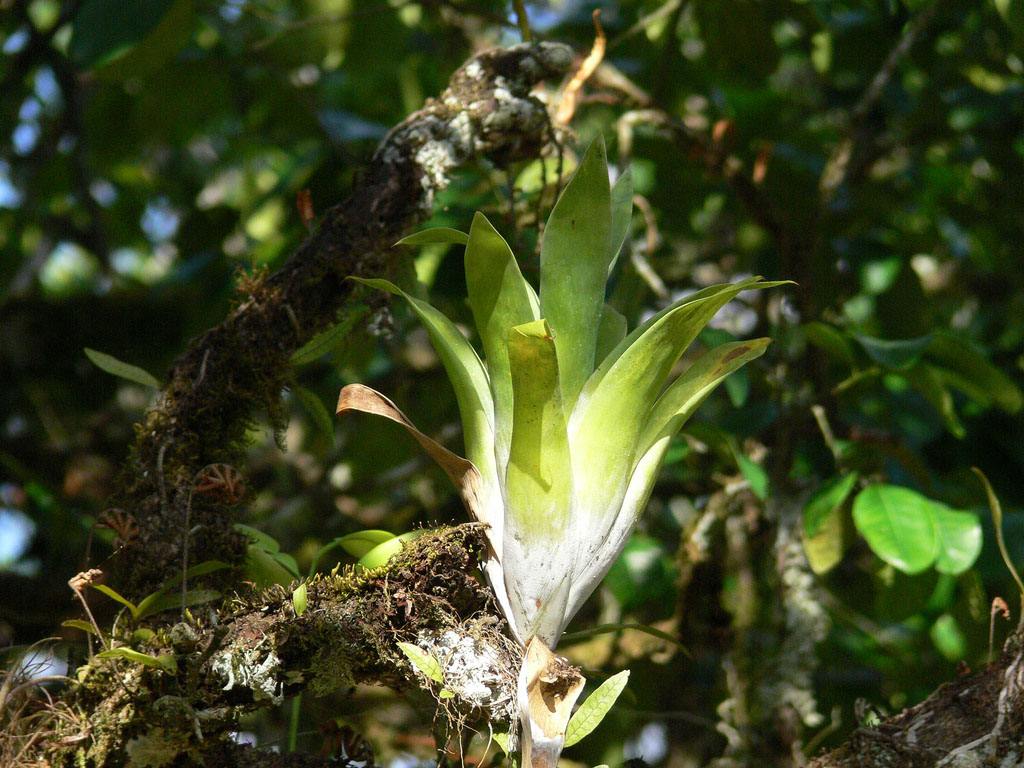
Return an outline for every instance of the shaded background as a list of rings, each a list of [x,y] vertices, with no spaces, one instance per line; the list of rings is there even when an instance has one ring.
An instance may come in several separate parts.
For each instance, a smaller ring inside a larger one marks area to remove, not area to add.
[[[653,764],[702,765],[726,751],[733,766],[787,747],[796,731],[814,746],[836,742],[872,708],[892,711],[922,699],[962,663],[978,666],[989,654],[990,601],[1000,595],[1013,607],[1015,589],[996,549],[983,494],[969,467],[982,466],[1004,501],[1010,555],[1024,564],[1024,436],[1020,416],[1024,329],[1024,1],[672,0],[601,5],[608,64],[586,86],[561,157],[504,169],[483,165],[461,175],[438,202],[433,223],[466,228],[474,210],[485,210],[515,247],[528,277],[536,277],[536,220],[550,208],[558,169],[571,170],[575,150],[603,132],[613,163],[628,153],[641,199],[610,299],[633,323],[689,289],[750,273],[796,280],[799,287],[730,304],[701,342],[768,334],[776,339],[768,354],[713,397],[673,446],[650,508],[623,557],[571,631],[601,623],[646,622],[678,637],[690,653],[628,630],[565,644],[594,681],[626,666],[634,672],[620,705],[597,734],[565,756],[591,765],[640,755]],[[59,635],[58,657],[81,658],[83,637],[60,622],[81,615],[65,582],[79,569],[107,562],[113,533],[95,526],[152,389],[113,378],[85,359],[87,346],[162,375],[186,342],[225,316],[245,274],[280,265],[306,232],[295,198],[305,188],[319,212],[358,186],[359,171],[384,133],[443,87],[452,71],[477,49],[520,40],[508,7],[490,2],[422,2],[141,0],[132,7],[113,0],[5,2],[0,9],[0,644],[19,646]],[[339,338],[326,355],[296,368],[286,424],[254,426],[245,475],[250,494],[243,522],[273,536],[305,572],[320,545],[363,527],[402,531],[464,516],[454,492],[398,429],[358,417],[328,423],[302,387],[329,410],[341,385],[359,380],[389,394],[423,430],[459,447],[455,397],[423,333],[398,305]],[[826,560],[795,566],[806,582],[785,584],[785,525],[823,483],[856,470],[863,480],[900,484],[984,520],[984,547],[974,567],[961,575],[905,574],[880,560],[854,530],[847,503],[831,516]],[[428,703],[368,689],[301,703],[299,748],[317,751],[335,719],[365,735],[380,757],[409,764],[432,756]],[[438,306],[469,325],[459,248],[430,247],[401,257]],[[588,51],[594,38],[591,3],[529,5],[535,34]],[[282,743],[291,704],[243,725],[260,744]],[[784,683],[806,700],[789,721],[772,708]],[[655,108],[675,122],[668,132],[635,109]],[[110,621],[116,605],[96,597],[97,617]],[[796,624],[800,598],[814,603]],[[1011,623],[998,618],[996,646]]]

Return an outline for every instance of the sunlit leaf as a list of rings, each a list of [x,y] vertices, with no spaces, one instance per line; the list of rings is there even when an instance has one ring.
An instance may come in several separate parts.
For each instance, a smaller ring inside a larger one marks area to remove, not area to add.
[[[443,671],[438,661],[432,655],[415,645],[407,642],[398,642],[397,645],[409,660],[417,671],[433,682],[443,684]]]
[[[390,559],[401,551],[406,543],[410,542],[423,535],[426,531],[422,529],[417,529],[383,542],[372,549],[359,559],[357,565],[368,570],[384,567]]]
[[[861,491],[854,502],[853,515],[857,529],[881,559],[908,574],[920,573],[934,563],[939,553],[939,543],[931,500],[909,489],[890,485],[874,484]]]
[[[437,244],[458,244],[465,245],[469,242],[470,236],[459,230],[447,227],[434,227],[422,230],[399,240],[395,245],[414,246]]]
[[[62,622],[61,626],[80,630],[92,635],[100,636],[95,627],[88,621],[77,619],[70,619]]]
[[[305,581],[296,587],[292,594],[292,604],[297,616],[302,616],[305,612],[307,608],[307,586]]]
[[[205,589],[188,590],[183,597],[180,593],[162,592],[152,594],[139,603],[136,619],[139,620],[164,611],[191,607],[215,601],[221,597],[221,593],[215,590]]]
[[[361,558],[378,545],[395,538],[395,534],[382,530],[366,529],[339,538],[334,541],[348,554],[356,558]]]
[[[571,180],[566,186],[553,209],[544,232],[541,250],[541,314],[553,330],[561,379],[562,399],[567,411],[571,410],[581,389],[593,369],[599,318],[605,301],[605,284],[611,259],[610,238],[611,195],[603,139],[598,138],[590,146]]]
[[[97,654],[97,658],[106,659],[112,659],[119,658],[149,667],[156,668],[173,675],[177,673],[177,663],[173,654],[162,654],[158,656],[152,656],[124,646],[103,651]]]
[[[569,747],[579,742],[595,730],[611,709],[627,684],[630,674],[629,670],[624,670],[606,680],[584,701],[570,719],[566,731],[564,746]]]
[[[137,606],[131,601],[124,597],[114,589],[104,584],[90,584],[92,588],[104,594],[128,608],[134,618],[138,610]]]
[[[160,382],[148,372],[141,368],[124,362],[110,355],[85,347],[84,352],[91,362],[103,371],[123,379],[146,386],[156,388],[160,388]]]
[[[978,517],[973,513],[955,510],[934,502],[932,506],[939,549],[935,565],[936,570],[941,573],[957,575],[969,569],[975,562],[981,551],[982,545],[982,529]]]

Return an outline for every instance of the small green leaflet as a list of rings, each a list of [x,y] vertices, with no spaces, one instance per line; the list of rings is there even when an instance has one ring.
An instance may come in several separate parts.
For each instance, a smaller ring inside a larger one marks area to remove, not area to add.
[[[124,646],[103,651],[97,654],[97,658],[106,659],[120,658],[152,668],[156,668],[173,675],[177,673],[177,663],[173,654],[163,654],[155,657]]]
[[[314,361],[336,349],[361,319],[365,317],[369,310],[364,304],[357,304],[348,309],[345,317],[324,331],[315,336],[298,350],[291,355],[290,362],[293,366],[301,366]]]
[[[828,517],[832,515],[845,501],[857,482],[859,475],[855,471],[848,474],[835,477],[824,483],[809,499],[805,507],[803,516],[804,532],[807,537],[812,537],[816,535]]]
[[[334,542],[350,555],[357,558],[363,557],[378,545],[395,538],[395,534],[383,530],[367,529],[338,538]]]
[[[425,533],[425,529],[418,529],[387,540],[376,546],[360,558],[357,564],[361,567],[370,570],[384,566],[392,557],[401,551],[405,543],[412,541]]]
[[[97,631],[92,625],[92,624],[86,621],[78,619],[70,619],[62,622],[61,626],[65,627],[78,629],[92,635],[98,635]]]
[[[293,607],[297,616],[301,616],[305,613],[307,606],[307,584],[304,582],[293,591],[292,598]]]
[[[626,686],[630,674],[629,670],[624,670],[609,678],[600,685],[583,703],[573,715],[567,726],[564,747],[573,746],[594,731],[611,709]]]
[[[428,679],[443,685],[443,673],[439,662],[430,654],[413,644],[405,642],[400,642],[396,644],[416,669]]]
[[[147,371],[139,367],[124,362],[112,356],[90,348],[84,348],[84,353],[91,362],[103,371],[115,376],[135,383],[154,388],[160,389],[160,382]]]
[[[300,386],[295,386],[291,389],[311,418],[318,431],[329,441],[333,443],[334,431],[333,420],[320,397],[311,391]]]
[[[506,755],[509,753],[509,739],[510,737],[508,732],[495,732],[497,733],[492,733],[491,738]]]
[[[739,451],[735,451],[735,456],[738,466],[742,474],[747,481],[752,492],[762,501],[767,499],[769,488],[769,479],[767,473],[761,466]]]
[[[398,241],[395,245],[413,246],[437,244],[468,244],[469,236],[462,231],[447,227],[435,227],[426,229],[408,236]]]

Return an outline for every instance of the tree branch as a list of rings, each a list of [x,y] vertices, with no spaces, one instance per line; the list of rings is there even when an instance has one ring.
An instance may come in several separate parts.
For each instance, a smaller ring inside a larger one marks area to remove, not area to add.
[[[276,274],[248,282],[249,296],[223,322],[193,342],[171,369],[168,384],[142,423],[116,502],[136,518],[140,535],[122,552],[129,592],[140,595],[181,567],[186,511],[193,531],[202,532],[191,540],[191,560],[238,560],[245,548],[224,507],[197,493],[187,510],[196,473],[208,464],[235,460],[253,415],[262,408],[274,417],[280,412],[279,395],[290,374],[289,356],[316,333],[336,321],[354,289],[350,275],[379,276],[392,270],[396,257],[391,247],[404,233],[428,216],[435,194],[446,187],[454,170],[481,157],[500,164],[535,155],[550,134],[546,107],[529,92],[542,79],[561,76],[573,61],[570,49],[562,44],[543,43],[483,52],[455,72],[446,91],[391,131],[376,151],[356,190],[347,200],[327,211],[319,226]]]

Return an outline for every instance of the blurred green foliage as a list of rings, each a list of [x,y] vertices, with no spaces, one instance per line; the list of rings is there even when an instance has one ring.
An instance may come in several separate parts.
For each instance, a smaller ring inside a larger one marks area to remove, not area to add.
[[[961,663],[986,661],[992,597],[1014,604],[1015,587],[998,554],[984,493],[969,467],[982,467],[1002,500],[1008,554],[1024,564],[1024,430],[1021,423],[1024,317],[1024,13],[1020,0],[671,0],[600,5],[610,44],[605,62],[649,97],[627,96],[607,69],[586,86],[563,157],[511,168],[477,167],[459,176],[438,202],[432,224],[466,229],[473,210],[483,209],[515,246],[527,278],[536,280],[535,223],[550,208],[557,170],[572,171],[575,149],[603,132],[613,162],[628,155],[642,205],[615,276],[609,300],[634,324],[678,293],[751,273],[800,284],[772,297],[741,297],[720,314],[704,345],[765,334],[775,338],[768,354],[707,403],[672,448],[641,529],[576,625],[648,623],[681,639],[692,659],[647,634],[623,628],[564,648],[601,678],[628,665],[631,682],[602,728],[566,756],[593,764],[643,754],[653,763],[722,754],[716,706],[733,693],[722,663],[756,688],[767,685],[785,646],[779,534],[793,517],[814,571],[813,594],[827,617],[826,635],[807,660],[818,714],[843,713],[833,740],[850,730],[858,696],[891,710],[922,699]],[[519,41],[507,7],[491,0],[146,0],[132,5],[104,0],[14,0],[0,6],[0,643],[22,644],[59,633],[73,660],[84,647],[66,582],[80,568],[104,564],[115,548],[113,531],[95,526],[152,389],[112,377],[90,364],[86,346],[161,376],[189,339],[217,322],[233,304],[238,273],[279,265],[306,233],[295,195],[308,188],[318,214],[359,186],[359,171],[386,130],[443,88],[449,74],[480,46]],[[358,380],[388,393],[424,431],[459,448],[455,397],[426,338],[405,308],[328,336],[296,361],[296,386],[284,395],[293,415],[279,447],[268,427],[252,433],[245,524],[270,538],[253,540],[268,583],[308,571],[326,545],[365,528],[399,532],[464,517],[452,488],[395,428],[355,417],[326,432],[323,415],[343,384]],[[366,693],[302,702],[299,748],[318,749],[318,725],[339,716],[366,734],[381,756],[432,754],[385,723],[429,723],[430,717],[397,698]],[[471,326],[457,243],[400,253],[445,313]],[[593,38],[590,3],[528,4],[536,35],[588,50]],[[957,537],[904,535],[904,523],[954,514]],[[245,724],[266,745],[284,739],[285,709]],[[655,106],[679,124],[671,135],[630,109]],[[770,713],[752,696],[747,714],[770,734]],[[355,558],[336,547],[318,559],[321,570]],[[113,601],[94,602],[99,622],[112,617]],[[883,509],[894,487],[903,507]],[[825,722],[804,717],[810,737]],[[1009,624],[997,618],[997,645]]]

